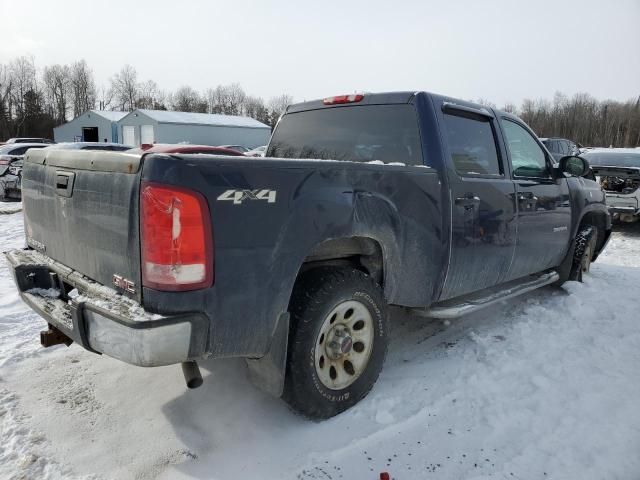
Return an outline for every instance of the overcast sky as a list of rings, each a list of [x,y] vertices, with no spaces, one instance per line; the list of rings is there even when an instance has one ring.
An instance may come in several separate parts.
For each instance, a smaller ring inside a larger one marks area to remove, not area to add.
[[[466,99],[485,98],[501,106],[506,102],[520,103],[523,98],[552,97],[556,90],[566,93],[587,92],[597,97],[625,100],[640,95],[640,0],[432,1],[341,1],[145,0],[56,0],[0,0],[0,63],[6,63],[16,56],[32,54],[39,69],[47,64],[68,63],[84,57],[96,73],[97,84],[107,84],[109,78],[127,62],[137,69],[140,80],[154,79],[162,89],[171,90],[186,84],[200,90],[219,84],[239,82],[248,93],[268,97],[289,92],[297,101],[356,91],[426,90]]]

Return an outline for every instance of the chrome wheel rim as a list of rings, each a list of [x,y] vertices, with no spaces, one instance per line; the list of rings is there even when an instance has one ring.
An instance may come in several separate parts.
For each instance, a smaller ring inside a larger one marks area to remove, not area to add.
[[[374,334],[374,326],[371,314],[367,307],[359,301],[350,300],[341,303],[332,309],[323,322],[315,343],[315,367],[318,378],[325,387],[332,390],[339,390],[349,387],[365,371],[373,348]]]

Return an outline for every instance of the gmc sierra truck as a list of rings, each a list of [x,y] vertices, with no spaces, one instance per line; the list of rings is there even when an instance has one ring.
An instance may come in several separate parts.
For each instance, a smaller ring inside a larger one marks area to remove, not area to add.
[[[43,346],[75,342],[85,348],[141,367],[181,363],[189,388],[203,382],[196,361],[204,358],[245,357],[250,378],[264,390],[284,398],[294,410],[316,420],[333,416],[360,401],[375,384],[387,350],[389,305],[403,306],[422,316],[438,318],[456,317],[541,286],[580,279],[605,246],[612,227],[600,185],[584,177],[589,171],[588,162],[577,156],[562,157],[558,165],[533,132],[518,117],[490,108],[423,91],[339,96],[290,106],[277,124],[264,159],[202,155],[30,150],[23,165],[23,202],[27,248],[6,253],[22,298],[50,325],[40,336]]]

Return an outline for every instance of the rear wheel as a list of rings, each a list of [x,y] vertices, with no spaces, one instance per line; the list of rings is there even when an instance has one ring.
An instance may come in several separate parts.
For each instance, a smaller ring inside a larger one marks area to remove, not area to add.
[[[582,282],[583,276],[589,272],[592,259],[595,252],[597,237],[597,228],[591,225],[583,226],[576,236],[572,268],[569,275],[569,280],[579,281]]]
[[[316,419],[329,418],[351,407],[367,395],[377,379],[383,364],[387,347],[387,309],[381,289],[370,276],[352,268],[338,269],[322,267],[303,274],[297,283],[291,301],[292,330],[290,336],[284,398],[294,410],[308,417]]]

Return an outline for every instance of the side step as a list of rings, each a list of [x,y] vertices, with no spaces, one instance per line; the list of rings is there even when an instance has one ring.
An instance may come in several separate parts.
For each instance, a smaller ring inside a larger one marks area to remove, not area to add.
[[[451,318],[456,318],[481,309],[497,302],[523,294],[543,286],[556,282],[559,278],[559,274],[554,271],[529,276],[480,291],[470,295],[456,298],[437,303],[425,310],[420,308],[412,311],[421,316],[446,319]]]

